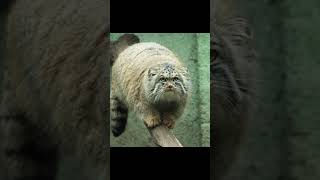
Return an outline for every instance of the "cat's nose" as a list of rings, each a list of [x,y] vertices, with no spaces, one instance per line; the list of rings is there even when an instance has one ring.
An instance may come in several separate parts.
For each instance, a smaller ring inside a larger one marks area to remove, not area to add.
[[[170,83],[167,87],[168,89],[172,89],[173,87],[172,83],[171,85]]]

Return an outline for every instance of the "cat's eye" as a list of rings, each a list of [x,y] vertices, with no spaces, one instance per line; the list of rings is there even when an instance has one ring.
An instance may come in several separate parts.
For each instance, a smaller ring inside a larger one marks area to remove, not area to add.
[[[180,79],[178,77],[174,77],[173,80],[174,81],[178,81]]]
[[[155,69],[153,68],[152,68],[148,70],[148,75],[149,77],[153,77],[157,74]]]
[[[164,77],[160,77],[160,79],[159,80],[163,82],[165,81],[165,78]]]

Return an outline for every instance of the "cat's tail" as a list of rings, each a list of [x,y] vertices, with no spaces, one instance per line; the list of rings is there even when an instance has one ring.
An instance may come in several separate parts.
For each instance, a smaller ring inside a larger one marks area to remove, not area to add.
[[[127,107],[123,104],[115,97],[111,97],[111,127],[113,135],[116,137],[120,136],[125,130],[125,129],[127,122],[128,111]]]
[[[121,36],[116,40],[117,41],[112,42],[111,47],[112,52],[111,65],[113,64],[120,53],[128,47],[132,45],[140,42],[140,40],[136,35],[132,34],[125,34]]]

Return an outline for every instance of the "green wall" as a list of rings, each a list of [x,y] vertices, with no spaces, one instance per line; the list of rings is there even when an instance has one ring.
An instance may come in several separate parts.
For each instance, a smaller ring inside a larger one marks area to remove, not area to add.
[[[210,81],[209,57],[210,53],[209,49],[210,45],[210,34],[183,33],[155,33],[157,34],[149,33],[134,33],[139,37],[141,42],[156,42],[167,47],[177,54],[187,66],[192,77],[192,83],[193,85],[191,98],[190,98],[184,113],[182,117],[177,122],[176,126],[173,130],[173,132],[183,145],[189,147],[193,147],[210,146],[210,127],[209,123],[210,119],[210,85],[209,81]],[[150,142],[150,136],[147,130],[144,126],[141,120],[136,118],[134,114],[130,113],[126,130],[120,137],[114,138],[110,133],[110,143],[112,147],[143,147],[151,145]],[[122,33],[111,33],[111,40],[116,40]]]

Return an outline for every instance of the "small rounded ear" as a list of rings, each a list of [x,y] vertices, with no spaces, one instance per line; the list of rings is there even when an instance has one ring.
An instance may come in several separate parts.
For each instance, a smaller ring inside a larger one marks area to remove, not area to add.
[[[148,77],[150,78],[156,75],[158,71],[156,68],[150,68],[148,71]]]
[[[133,34],[125,34],[121,36],[120,36],[117,41],[120,42],[126,42],[126,44],[130,46],[131,45],[136,44],[134,43],[139,43],[140,41],[140,39],[138,38],[139,37]]]
[[[121,36],[120,36],[117,40],[111,43],[111,63],[112,65],[120,53],[128,47],[132,45],[140,42],[140,40],[137,35],[131,34],[125,34]]]

